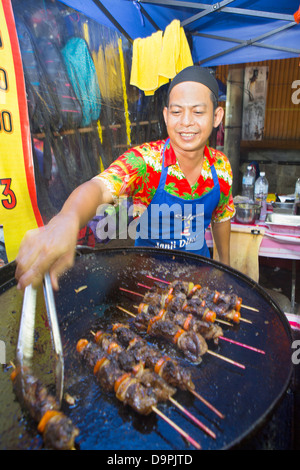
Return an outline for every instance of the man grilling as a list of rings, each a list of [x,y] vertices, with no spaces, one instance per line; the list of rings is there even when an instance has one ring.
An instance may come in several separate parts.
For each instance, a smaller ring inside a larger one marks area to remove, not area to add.
[[[98,207],[103,204],[113,204],[121,196],[132,197],[135,205],[146,209],[140,217],[135,244],[139,246],[149,246],[187,251],[204,256],[209,257],[209,252],[203,235],[210,222],[220,261],[229,265],[230,219],[235,215],[231,189],[232,181],[232,171],[228,160],[224,154],[208,147],[207,143],[213,129],[218,127],[223,117],[223,109],[217,105],[218,91],[217,82],[208,70],[198,66],[191,66],[183,70],[174,78],[169,87],[167,105],[163,111],[169,139],[144,144],[127,151],[108,167],[104,172],[78,187],[69,197],[60,212],[43,228],[30,231],[24,237],[16,260],[17,264],[16,275],[19,289],[31,283],[34,287],[40,284],[46,271],[50,272],[53,288],[58,290],[58,279],[61,274],[73,265],[78,233],[95,215]]]

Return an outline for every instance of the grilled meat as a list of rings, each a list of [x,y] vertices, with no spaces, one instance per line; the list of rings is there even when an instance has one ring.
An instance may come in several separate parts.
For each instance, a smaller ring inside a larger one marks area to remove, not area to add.
[[[158,348],[149,345],[144,339],[139,336],[128,327],[128,325],[118,324],[114,325],[115,335],[122,345],[126,347],[128,352],[132,353],[136,361],[143,361],[146,367],[156,371],[167,383],[183,390],[194,389],[195,387],[192,381],[191,372],[186,368],[181,367],[175,360],[161,354]]]
[[[38,431],[42,434],[44,443],[47,448],[58,450],[71,450],[75,448],[75,439],[79,434],[78,428],[74,425],[70,419],[61,412],[54,397],[48,394],[46,387],[44,387],[38,378],[34,376],[32,372],[28,369],[20,371],[17,368],[12,374],[13,387],[16,395],[22,406],[28,411],[30,415],[38,424]]]
[[[143,371],[140,377],[140,382],[148,388],[152,388],[159,402],[164,402],[168,400],[172,396],[176,393],[176,388],[171,386],[161,377],[159,375],[148,369]]]
[[[169,308],[161,313],[161,319],[166,320],[170,320],[182,328],[187,331],[191,330],[202,335],[204,339],[208,340],[213,339],[216,344],[218,343],[218,337],[223,336],[223,331],[221,327],[211,322],[206,322],[196,317],[192,314],[185,311],[176,310],[172,311],[173,309]],[[145,324],[151,320],[151,316],[147,314],[150,310],[153,313],[152,318],[160,314],[161,310],[157,309],[157,308],[143,303],[139,305],[139,309],[138,310],[139,314],[137,318],[135,323],[139,329],[145,329]]]
[[[157,308],[166,308],[174,312],[179,310],[183,310],[198,316],[205,321],[215,322],[216,317],[231,320],[238,323],[240,318],[240,311],[242,299],[234,294],[228,294],[195,284],[191,282],[177,280],[162,288],[156,284],[144,295],[143,303],[147,303]],[[149,312],[143,311],[144,315]]]
[[[116,354],[116,351],[109,355],[103,350],[106,354],[99,360],[97,360],[98,355],[95,349],[94,373],[98,381],[103,389],[109,391],[114,391],[117,398],[125,404],[130,406],[136,411],[141,414],[146,415],[152,411],[152,407],[157,405],[158,402],[167,399],[169,393],[176,393],[166,384],[164,388],[161,382],[153,376],[150,381],[149,371],[144,377],[142,382],[141,378],[144,374],[136,378],[133,373],[127,372],[121,368],[118,359],[119,354]],[[87,356],[84,351],[89,344],[86,340],[79,340],[77,347],[77,351],[81,354],[83,358]],[[101,344],[101,338],[107,349],[109,349],[107,342],[110,335],[101,333],[103,334],[96,336]],[[89,364],[93,361],[90,347]],[[151,388],[149,385],[151,382]]]
[[[201,360],[201,356],[205,354],[208,348],[206,342],[202,336],[192,331],[187,332],[177,326],[174,322],[167,320],[158,320],[153,322],[148,330],[147,330],[149,334],[165,338],[169,341],[177,345],[178,348],[190,361],[200,363],[202,359]]]
[[[79,433],[78,429],[75,427],[70,419],[62,413],[58,413],[53,416],[46,424],[43,434],[43,439],[46,447],[53,449],[60,450],[69,450],[74,449],[74,441]]]
[[[100,331],[95,334],[94,338],[98,346],[105,350],[105,353],[109,352],[111,360],[117,362],[117,365],[122,371],[132,373],[141,383],[147,387],[151,387],[158,401],[158,402],[165,401],[176,392],[176,389],[168,384],[164,379],[154,372],[154,370],[145,369],[145,359],[135,353],[141,348],[131,348],[125,349],[118,340],[115,335],[111,335]]]
[[[28,370],[21,372],[18,371],[12,375],[14,391],[19,401],[24,408],[28,410],[30,415],[35,421],[39,422],[44,414],[48,410],[58,410],[59,408],[55,399],[52,395],[49,395],[45,386],[43,386],[39,379]]]

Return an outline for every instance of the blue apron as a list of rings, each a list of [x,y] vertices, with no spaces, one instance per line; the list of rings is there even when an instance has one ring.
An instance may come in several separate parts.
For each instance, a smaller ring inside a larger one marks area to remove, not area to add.
[[[208,193],[198,199],[187,200],[169,193],[164,189],[169,168],[164,166],[165,149],[169,141],[169,138],[165,144],[163,151],[162,170],[158,187],[152,200],[147,209],[141,216],[137,225],[137,231],[136,235],[135,246],[153,247],[186,251],[203,256],[211,257],[205,239],[205,232],[211,221],[212,213],[219,203],[220,195],[220,189],[219,182],[214,165],[210,166],[213,178],[214,186]]]

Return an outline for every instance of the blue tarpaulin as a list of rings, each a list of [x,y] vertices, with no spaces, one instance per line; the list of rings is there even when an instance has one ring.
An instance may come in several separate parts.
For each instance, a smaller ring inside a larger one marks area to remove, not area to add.
[[[179,19],[186,33],[191,39],[193,61],[206,66],[215,66],[225,64],[245,63],[257,61],[295,57],[300,56],[300,26],[295,19],[294,14],[299,10],[299,0],[233,0],[194,2],[183,0],[78,0],[64,0],[63,3],[81,12],[100,23],[117,30],[131,40],[149,36],[157,30],[163,31],[174,19]]]

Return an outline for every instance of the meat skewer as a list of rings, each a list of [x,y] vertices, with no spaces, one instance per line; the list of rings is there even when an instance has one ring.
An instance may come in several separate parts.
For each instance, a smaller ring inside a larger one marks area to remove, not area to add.
[[[215,439],[217,435],[194,416],[172,397],[178,391],[172,386],[167,383],[164,379],[153,370],[145,367],[144,361],[135,358],[131,351],[124,348],[115,335],[108,334],[100,330],[95,333],[93,333],[96,344],[109,354],[112,353],[117,361],[119,366],[126,372],[133,373],[145,386],[154,388],[155,392],[158,397],[159,401],[164,401],[169,400],[204,431],[213,438]]]
[[[192,380],[191,373],[185,368],[179,366],[177,362],[169,357],[162,355],[158,348],[149,345],[145,340],[130,329],[121,324],[125,328],[114,326],[114,334],[116,334],[119,342],[134,354],[135,360],[145,362],[145,366],[156,372],[168,383],[172,386],[180,388],[182,390],[194,390],[195,386]]]
[[[217,321],[231,326],[231,323],[225,321],[224,318],[233,319],[234,317],[236,324],[239,320],[240,316],[239,312],[234,311],[227,314],[227,317],[223,315],[222,319],[218,318],[215,311],[210,308],[201,301],[197,305],[198,297],[195,304],[191,304],[190,299],[183,304],[182,305],[185,309],[197,315],[204,321],[214,322]],[[152,289],[152,291],[145,294],[143,294],[120,287],[120,290],[134,295],[142,297],[144,303],[149,303],[152,305],[163,307],[167,305],[172,302],[172,293],[166,296],[154,291],[151,287],[142,285],[147,288]]]
[[[179,281],[175,282],[174,287],[168,288],[168,302],[165,301],[166,315],[168,311],[172,311],[174,321],[186,330],[185,321],[188,321],[188,326],[201,334],[206,339],[219,339],[230,342],[237,345],[264,355],[264,351],[249,345],[225,338],[222,334],[222,329],[214,323],[215,313],[210,309],[206,308],[209,313],[207,317],[207,321],[203,320],[204,315],[201,313],[205,310],[205,301],[203,301],[195,295],[190,299],[188,299],[187,295],[183,290],[192,292],[194,290],[193,294],[201,287],[188,282],[183,284]],[[138,307],[138,312],[145,309],[155,311],[155,305],[160,305],[164,302],[159,303],[159,295],[155,295],[155,289],[152,289],[153,295],[149,294],[148,298],[150,302],[154,299],[154,305],[142,302]],[[193,315],[198,313],[200,308],[200,319],[194,319]],[[150,287],[143,284],[137,283],[141,286],[150,289]],[[209,314],[214,314],[214,316],[209,316]],[[183,315],[187,313],[189,314],[187,316]],[[192,306],[193,299],[194,302]]]
[[[173,311],[171,303],[166,309],[162,309],[155,307],[150,304],[141,303],[138,307],[138,313],[141,314],[146,315],[149,319],[158,315],[161,311],[162,319],[169,319],[187,331],[192,330],[199,333],[203,336],[206,341],[211,339],[217,344],[219,339],[223,334],[222,328],[214,323],[210,322],[206,322],[196,317],[192,314],[188,314],[183,311],[177,310]]]
[[[153,302],[158,303],[161,295],[161,306],[168,305],[175,299],[176,306],[198,316],[205,321],[215,322],[216,318],[224,320],[225,319],[238,323],[240,322],[241,316],[239,311],[240,307],[239,300],[242,300],[236,296],[225,295],[217,291],[213,291],[207,288],[202,288],[200,285],[185,281],[175,281],[169,284],[168,289],[167,301],[166,303],[163,293],[167,289],[156,284],[154,287],[138,284],[150,290],[145,295],[145,303],[148,299],[153,305]]]
[[[230,308],[240,312],[241,307],[258,312],[259,310],[253,307],[251,307],[242,304],[242,299],[235,294],[227,294],[224,292],[213,291],[207,287],[203,288],[199,287],[204,290],[202,293],[202,295],[209,293],[212,293],[215,301],[214,303],[218,303],[227,304],[229,309]],[[192,286],[193,283],[191,283],[184,281],[175,281],[171,282],[148,275],[147,276],[148,278],[165,284],[173,286],[179,283],[183,283],[191,286],[191,289],[197,286]],[[243,318],[240,319],[247,322],[252,323],[250,321]]]
[[[152,389],[145,387],[133,374],[124,372],[118,365],[116,360],[95,344],[91,343],[84,339],[82,339],[77,342],[76,350],[89,365],[93,367],[94,375],[101,386],[106,390],[114,392],[117,399],[130,406],[137,412],[143,415],[149,415],[152,411],[163,419],[193,445],[198,449],[201,449],[201,445],[197,442],[175,423],[171,420],[157,408],[158,401]]]
[[[182,390],[190,392],[210,409],[218,416],[223,419],[224,415],[205,399],[195,391],[195,386],[192,381],[191,373],[187,369],[180,366],[175,360],[170,357],[162,355],[158,348],[149,345],[146,340],[145,340],[130,329],[128,325],[118,323],[113,326],[113,330],[119,341],[126,349],[132,353],[136,361],[143,361],[147,367],[159,374],[166,382]]]
[[[208,321],[213,322],[217,320],[219,322],[225,324],[229,326],[232,326],[232,324],[223,320],[217,319],[216,318],[216,313],[211,310],[207,308],[204,308],[202,312],[201,318],[205,321]],[[143,301],[145,300],[145,295],[137,292],[133,291],[120,287],[119,289],[122,291],[138,296],[142,297]],[[147,301],[150,302],[150,298],[147,298]],[[144,285],[143,285],[143,287],[149,287]],[[158,303],[161,304],[161,303],[162,302]]]
[[[75,450],[75,439],[79,434],[79,430],[65,414],[60,411],[56,400],[53,396],[49,394],[38,378],[34,376],[32,372],[27,368],[22,370],[22,372],[19,367],[14,369],[11,375],[14,391],[20,403],[24,406],[31,416],[38,424],[37,429],[41,434],[46,447],[55,450]]]
[[[245,348],[262,354],[266,353],[262,350],[243,343],[238,342],[223,336],[223,332],[222,328],[214,323],[197,319],[191,312],[187,314],[185,310],[181,311],[172,311],[172,300],[165,311],[162,315],[164,319],[169,318],[185,330],[192,330],[202,335],[205,340],[212,340],[217,344],[219,339]],[[136,307],[138,309],[138,313],[150,314],[154,316],[154,317],[159,314],[159,309],[148,304],[142,303]]]
[[[159,315],[150,319],[148,322],[144,320],[140,313],[134,317],[136,317],[136,326],[141,328],[146,329],[148,334],[155,336],[164,338],[176,345],[179,350],[191,361],[199,364],[202,360],[202,356],[206,353],[210,354],[236,366],[242,369],[246,369],[244,365],[232,360],[213,351],[209,350],[205,339],[199,334],[192,331],[186,331],[178,326],[170,320],[161,320]],[[118,305],[117,308],[133,316],[135,315]]]
[[[220,339],[256,352],[262,354],[266,353],[262,350],[252,346],[229,339],[222,336],[222,330],[214,324],[214,317],[207,317],[207,321],[203,321],[203,316],[201,312],[200,319],[194,319],[194,314],[199,313],[199,308],[203,311],[204,307],[200,305],[203,302],[196,297],[194,305],[198,303],[199,307],[189,307],[184,293],[180,292],[176,295],[172,295],[170,289],[167,296],[163,295],[163,301],[160,300],[159,294],[154,291],[145,295],[133,291],[129,291],[123,288],[119,288],[124,291],[143,297],[143,299],[153,303],[147,304],[143,302],[139,304],[138,309],[139,313],[146,313],[146,310],[150,310],[154,316],[156,315],[155,310],[163,305],[167,315],[170,310],[176,312],[176,310],[182,308],[183,311],[177,312],[175,322],[184,329],[190,329],[185,327],[185,321],[192,323],[188,326],[202,335],[206,339],[214,338],[215,342]],[[188,312],[190,312],[188,317],[183,315]],[[215,313],[208,309],[206,310],[215,315]],[[147,286],[141,285],[144,287],[149,287]],[[136,316],[133,313],[132,316]]]
[[[240,298],[238,298],[238,305],[241,309],[241,307],[245,308],[254,312],[259,312],[259,310],[257,308],[251,307],[248,305],[246,305],[242,304],[242,299]],[[146,277],[155,281],[158,281],[167,284],[171,284],[170,281],[166,281],[162,279],[148,275]]]

